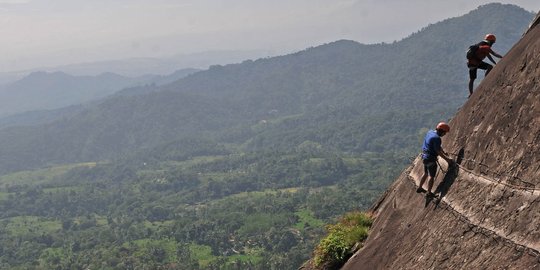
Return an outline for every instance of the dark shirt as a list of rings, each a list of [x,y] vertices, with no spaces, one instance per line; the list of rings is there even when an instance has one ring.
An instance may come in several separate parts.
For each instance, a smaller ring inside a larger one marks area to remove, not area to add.
[[[477,66],[489,55],[494,53],[492,49],[491,50],[491,46],[487,41],[483,41],[478,44],[479,46],[475,54],[474,58],[468,60],[468,64],[473,66]]]

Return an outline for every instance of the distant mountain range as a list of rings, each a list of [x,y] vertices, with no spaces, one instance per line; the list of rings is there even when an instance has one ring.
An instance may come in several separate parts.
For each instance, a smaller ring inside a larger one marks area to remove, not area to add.
[[[482,39],[485,33],[493,32],[499,38],[494,50],[504,53],[519,39],[533,17],[532,13],[513,5],[491,4],[481,7],[464,16],[450,19],[431,25],[401,41],[390,44],[366,45],[344,40],[308,49],[289,55],[222,66],[217,65],[167,85],[137,92],[133,95],[117,95],[86,108],[81,112],[43,126],[0,129],[0,169],[4,171],[35,167],[46,164],[106,159],[146,148],[150,148],[187,136],[207,137],[215,141],[240,145],[247,150],[291,149],[308,142],[345,152],[392,151],[409,153],[418,140],[418,134],[439,120],[449,118],[464,101],[468,94],[466,84],[468,80],[464,52],[469,45]],[[36,74],[36,80],[44,74]]]
[[[11,83],[24,77],[33,72],[45,71],[49,73],[62,72],[77,76],[96,76],[105,73],[113,73],[128,77],[138,77],[150,74],[164,75],[172,73],[178,70],[194,68],[197,69],[206,69],[212,65],[238,63],[247,59],[256,59],[276,55],[272,52],[259,50],[249,50],[239,51],[226,50],[222,51],[211,51],[188,54],[181,54],[175,55],[165,58],[131,58],[72,64],[54,67],[42,67],[31,70],[26,70],[14,72],[8,72],[0,73],[0,85]]]
[[[145,74],[170,74],[177,70],[193,68],[200,69],[206,69],[212,65],[238,63],[247,59],[256,59],[271,56],[272,52],[257,50],[234,51],[232,50],[227,51],[211,51],[188,54],[180,54],[165,58],[136,58],[115,60],[67,65],[58,67],[44,69],[48,71],[63,71],[67,73],[78,75],[87,75],[92,74],[96,75],[105,72],[112,72],[126,76],[134,77],[141,76]]]
[[[195,69],[183,69],[169,75],[164,76],[158,75],[149,75],[136,77],[132,78],[111,73],[105,73],[95,76],[75,76],[60,72],[49,73],[47,72],[35,72],[22,79],[10,84],[0,87],[0,116],[4,116],[17,113],[38,110],[56,109],[79,104],[105,97],[125,88],[138,86],[147,84],[156,85],[161,85],[172,82],[198,71]]]

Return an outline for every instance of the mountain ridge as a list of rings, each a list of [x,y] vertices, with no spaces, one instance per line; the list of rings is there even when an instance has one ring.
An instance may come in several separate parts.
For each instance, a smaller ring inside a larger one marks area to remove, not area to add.
[[[411,38],[406,43],[363,45],[350,41],[339,41],[309,49],[289,55],[222,66],[214,66],[139,96],[113,97],[66,120],[60,120],[47,126],[13,130],[5,129],[0,133],[0,144],[6,151],[0,153],[6,159],[31,152],[28,145],[55,145],[54,149],[36,147],[33,152],[35,156],[22,159],[39,161],[47,157],[61,157],[64,146],[60,141],[73,146],[73,153],[88,153],[77,157],[70,153],[68,160],[85,161],[107,157],[133,150],[134,142],[142,142],[142,148],[155,146],[158,141],[166,142],[195,133],[216,133],[218,126],[221,133],[211,136],[220,142],[244,144],[250,150],[275,148],[290,149],[309,141],[344,151],[356,152],[401,149],[416,141],[416,133],[425,126],[424,122],[438,118],[447,118],[466,98],[466,80],[457,75],[465,73],[462,48],[469,44],[467,31],[455,26],[452,35],[460,37],[460,42],[430,49],[422,49],[415,53],[403,50],[401,46],[411,46]],[[522,15],[500,23],[501,29],[525,28],[533,14],[513,6],[493,4],[481,7],[495,15],[518,11]],[[499,34],[500,44],[519,37],[513,29]],[[479,18],[468,15],[452,19],[474,25]],[[180,106],[161,106],[150,102],[165,101],[169,103],[175,100]],[[185,103],[189,99],[206,104],[212,108]],[[417,46],[426,46],[431,37],[417,40]],[[120,143],[113,148],[101,147],[111,143],[106,138]],[[455,60],[446,65],[440,65],[450,54]],[[35,138],[37,128],[43,133],[42,138]],[[18,143],[1,138],[17,138]],[[441,38],[449,33],[437,33]],[[201,116],[212,111],[212,116]],[[257,125],[265,120],[268,125]],[[55,139],[48,143],[43,138]],[[433,33],[429,26],[425,31]],[[137,122],[148,124],[146,128]],[[88,149],[100,149],[100,153]],[[59,163],[63,159],[52,158]],[[404,63],[407,69],[397,63]],[[86,130],[85,134],[76,130]],[[107,130],[115,131],[107,135]]]
[[[61,109],[64,107],[74,106],[94,101],[108,97],[121,90],[129,87],[133,88],[142,85],[148,85],[159,86],[173,82],[196,72],[200,70],[194,69],[182,69],[168,75],[148,75],[137,77],[129,77],[116,74],[111,72],[107,72],[94,76],[77,76],[58,71],[54,72],[48,72],[42,71],[34,72],[23,78],[12,83],[0,87],[0,116],[12,116],[23,113],[30,114],[31,111],[39,111]]]

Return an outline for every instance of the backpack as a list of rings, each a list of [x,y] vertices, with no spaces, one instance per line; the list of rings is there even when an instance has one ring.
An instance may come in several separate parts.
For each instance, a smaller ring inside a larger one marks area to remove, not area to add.
[[[482,41],[480,42],[469,46],[468,50],[466,52],[466,57],[468,60],[475,59],[477,54],[477,52],[480,46],[482,45],[486,45],[490,44],[485,41]]]
[[[467,51],[466,52],[466,58],[469,60],[476,58],[476,54],[480,46],[480,43],[475,44],[471,45],[470,45]]]

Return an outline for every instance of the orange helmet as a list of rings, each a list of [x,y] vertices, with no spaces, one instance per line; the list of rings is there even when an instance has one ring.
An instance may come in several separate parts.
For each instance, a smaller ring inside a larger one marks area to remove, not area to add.
[[[485,40],[490,42],[495,43],[496,41],[496,36],[493,34],[488,34],[485,36]]]
[[[450,127],[447,123],[443,122],[441,122],[437,125],[436,129],[439,130],[443,131],[447,133],[450,131]]]

